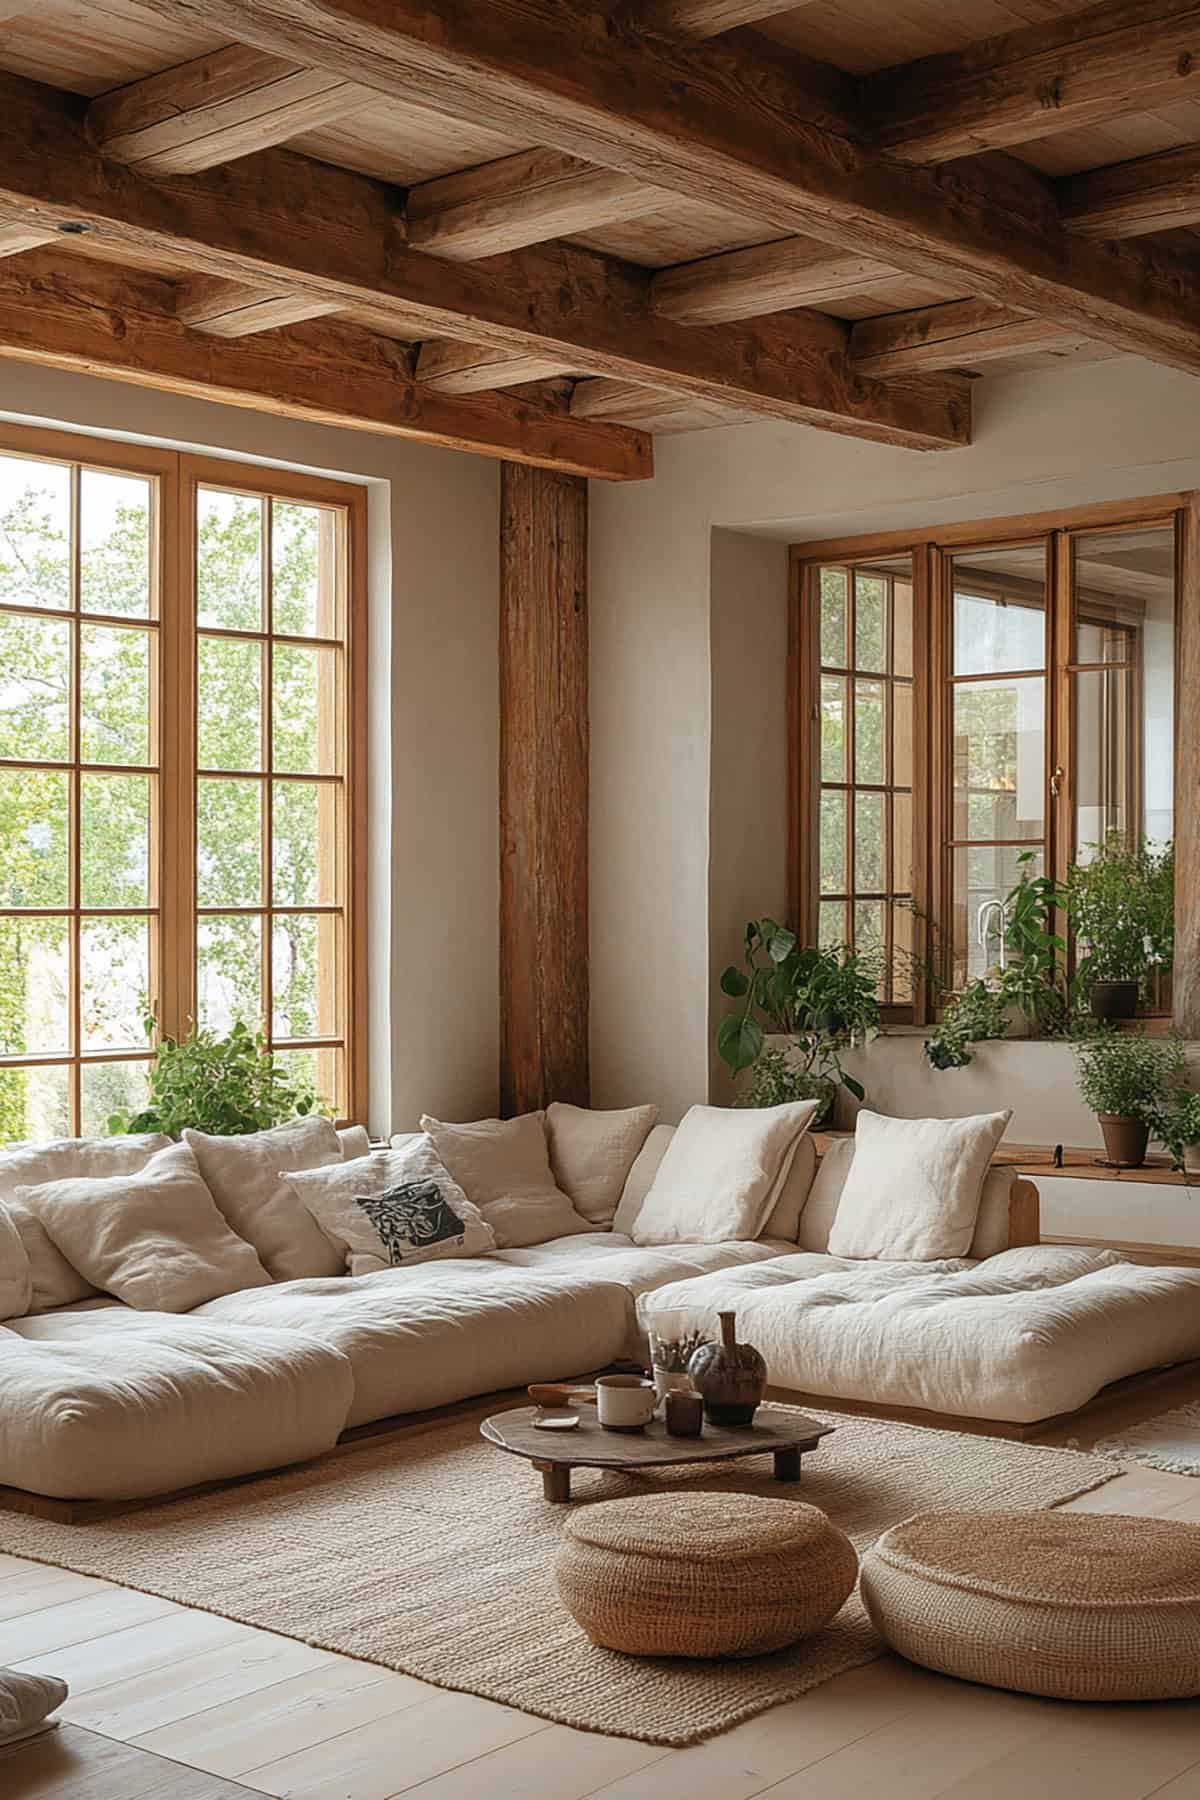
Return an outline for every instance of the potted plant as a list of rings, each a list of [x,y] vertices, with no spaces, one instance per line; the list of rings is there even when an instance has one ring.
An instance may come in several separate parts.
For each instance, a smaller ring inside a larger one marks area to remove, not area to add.
[[[146,1107],[136,1114],[113,1114],[107,1121],[108,1134],[156,1132],[177,1138],[186,1126],[223,1136],[255,1132],[313,1112],[330,1112],[309,1084],[291,1079],[279,1061],[265,1051],[263,1036],[237,1021],[224,1038],[195,1027],[185,1040],[162,1039],[149,1072],[150,1099]],[[157,1021],[149,1014],[145,1021],[148,1036],[154,1035]]]
[[[1171,1093],[1154,1117],[1153,1132],[1170,1154],[1173,1168],[1181,1169],[1190,1174],[1200,1174],[1200,1093],[1180,1087]]]
[[[756,1073],[740,1104],[762,1106],[816,1095],[824,1102],[818,1121],[829,1116],[839,1083],[861,1101],[866,1095],[862,1085],[842,1069],[841,1052],[865,1044],[878,1034],[880,1017],[875,977],[851,950],[801,948],[793,931],[768,918],[749,921],[745,929],[743,969],[727,966],[720,979],[721,992],[743,1004],[721,1020],[717,1036],[717,1050],[735,1078],[752,1067]],[[790,1039],[786,1051],[766,1045],[767,1031]]]
[[[1134,1017],[1150,968],[1169,969],[1174,955],[1174,847],[1130,846],[1119,833],[1110,833],[1091,861],[1070,866],[1064,885],[1064,896],[1080,955],[1076,976],[1077,990],[1086,997],[1093,1016],[1102,1021]]]
[[[1143,1163],[1151,1127],[1157,1123],[1166,1096],[1179,1086],[1186,1072],[1182,1042],[1173,1036],[1158,1038],[1107,1027],[1081,1038],[1076,1045],[1079,1067],[1079,1090],[1084,1101],[1099,1119],[1107,1160],[1116,1167],[1137,1168]]]

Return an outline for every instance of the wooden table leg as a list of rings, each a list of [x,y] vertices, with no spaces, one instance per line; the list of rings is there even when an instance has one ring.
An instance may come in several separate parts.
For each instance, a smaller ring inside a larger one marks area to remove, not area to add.
[[[544,1495],[548,1502],[560,1504],[569,1502],[570,1497],[571,1468],[566,1465],[557,1465],[535,1460],[534,1466],[542,1474]]]
[[[782,1482],[792,1482],[799,1481],[801,1477],[801,1449],[795,1445],[774,1451],[774,1475],[776,1480]]]

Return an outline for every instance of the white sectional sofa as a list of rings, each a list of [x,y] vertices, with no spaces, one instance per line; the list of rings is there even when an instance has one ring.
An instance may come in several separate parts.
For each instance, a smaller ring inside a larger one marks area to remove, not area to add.
[[[329,1451],[346,1430],[534,1381],[572,1377],[640,1352],[653,1308],[669,1306],[709,1330],[719,1309],[737,1308],[740,1335],[763,1349],[773,1384],[810,1393],[1021,1423],[1073,1409],[1118,1375],[1200,1356],[1200,1269],[1138,1268],[1107,1252],[1009,1246],[1010,1171],[989,1173],[967,1257],[932,1263],[849,1262],[825,1251],[848,1160],[846,1145],[818,1165],[810,1139],[800,1141],[767,1223],[790,1236],[639,1247],[631,1232],[673,1129],[656,1126],[630,1170],[612,1228],[573,1233],[541,1243],[366,1274],[267,1280],[204,1302],[185,1314],[139,1310],[98,1295],[8,1318],[0,1328],[0,1489],[68,1500],[133,1500],[274,1468]],[[367,1148],[362,1132],[342,1135],[347,1160]],[[7,1156],[0,1153],[0,1204],[8,1196]]]

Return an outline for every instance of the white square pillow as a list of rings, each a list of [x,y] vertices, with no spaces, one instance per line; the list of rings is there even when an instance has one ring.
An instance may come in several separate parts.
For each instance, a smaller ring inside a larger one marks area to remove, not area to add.
[[[854,1151],[829,1237],[828,1252],[837,1257],[894,1261],[929,1261],[966,1256],[971,1244],[990,1160],[1011,1118],[1011,1111],[950,1120],[889,1118],[863,1110],[857,1117]]]
[[[610,1228],[630,1170],[658,1118],[658,1107],[651,1104],[623,1110],[593,1110],[555,1102],[548,1107],[545,1120],[552,1173],[582,1218],[601,1228]]]
[[[438,1159],[428,1139],[419,1137],[410,1148],[377,1151],[339,1166],[289,1173],[285,1177],[326,1235],[342,1251],[349,1274],[355,1276],[447,1258],[485,1255],[496,1247],[493,1232]]]
[[[719,1108],[700,1104],[691,1108],[672,1137],[630,1233],[638,1244],[701,1243],[755,1240],[770,1214],[789,1171],[796,1148],[819,1108],[818,1100],[806,1100],[763,1109]]]
[[[539,1111],[508,1120],[493,1119],[454,1125],[424,1115],[420,1122],[440,1160],[492,1229],[498,1249],[528,1247],[561,1237],[592,1231],[595,1227],[577,1212],[555,1182],[550,1166],[543,1113]]]
[[[206,1187],[193,1154],[186,1144],[172,1144],[152,1157],[142,1170],[128,1175],[67,1179],[22,1189],[19,1196],[42,1223],[49,1236],[90,1283],[136,1309],[182,1313],[218,1296],[269,1283],[269,1277],[252,1248],[229,1229]]]
[[[330,1119],[312,1115],[290,1121],[263,1132],[224,1137],[186,1128],[183,1138],[196,1155],[200,1171],[225,1219],[236,1233],[252,1246],[270,1275],[276,1281],[344,1274],[342,1255],[322,1232],[279,1171],[304,1170],[343,1162],[343,1146]]]
[[[24,1316],[28,1311],[32,1295],[32,1275],[30,1261],[22,1238],[5,1205],[0,1202],[0,1321]]]

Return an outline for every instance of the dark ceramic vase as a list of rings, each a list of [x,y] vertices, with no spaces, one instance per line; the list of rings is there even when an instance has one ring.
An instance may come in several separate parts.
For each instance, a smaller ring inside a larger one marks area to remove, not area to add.
[[[1089,998],[1089,1007],[1092,1014],[1097,1020],[1106,1021],[1131,1019],[1136,1016],[1139,993],[1137,980],[1098,980],[1092,983]]]
[[[735,1342],[736,1316],[732,1311],[718,1314],[722,1333],[722,1343],[701,1345],[692,1355],[688,1368],[692,1383],[703,1399],[706,1420],[712,1425],[729,1427],[750,1425],[766,1387],[766,1364],[760,1353],[752,1346]]]

